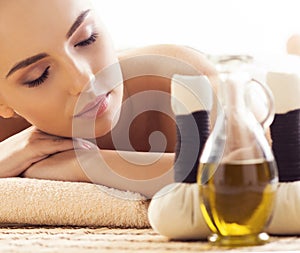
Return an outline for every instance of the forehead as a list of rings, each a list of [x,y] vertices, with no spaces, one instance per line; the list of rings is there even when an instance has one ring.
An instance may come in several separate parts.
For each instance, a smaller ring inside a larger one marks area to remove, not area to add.
[[[4,0],[0,0],[0,43],[1,65],[8,65],[46,50],[48,46],[54,45],[56,41],[60,41],[64,39],[67,32],[70,27],[83,10],[92,9],[91,1],[85,0]],[[1,68],[0,73],[2,72],[3,68]]]

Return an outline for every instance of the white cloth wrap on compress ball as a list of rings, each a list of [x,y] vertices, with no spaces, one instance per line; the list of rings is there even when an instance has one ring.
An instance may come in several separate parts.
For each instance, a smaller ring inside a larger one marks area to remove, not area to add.
[[[281,114],[286,113],[293,110],[300,109],[300,75],[296,73],[269,72],[267,75],[267,79],[266,81],[272,92],[274,96],[275,102],[275,114]]]
[[[191,75],[190,76],[186,75],[181,75],[175,74],[172,79],[171,88],[171,97],[172,95],[171,101],[172,109],[175,115],[183,115],[190,114],[197,111],[211,111],[213,102],[212,93],[212,88],[210,83],[207,77],[199,75],[195,76]]]

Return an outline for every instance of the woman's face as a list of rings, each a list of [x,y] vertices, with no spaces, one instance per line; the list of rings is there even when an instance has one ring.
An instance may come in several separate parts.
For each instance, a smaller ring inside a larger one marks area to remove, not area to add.
[[[110,39],[103,25],[94,10],[90,1],[84,0],[11,0],[0,2],[0,114],[4,117],[11,117],[15,113],[20,115],[43,131],[60,136],[72,136],[72,123],[76,120],[82,124],[86,121],[95,124],[96,136],[102,136],[110,130],[113,118],[117,113],[122,102],[123,88],[122,82],[112,83],[114,78],[108,77],[107,73],[114,74],[119,70],[107,71],[111,69],[118,69],[117,59]],[[96,73],[106,72],[98,79]]]

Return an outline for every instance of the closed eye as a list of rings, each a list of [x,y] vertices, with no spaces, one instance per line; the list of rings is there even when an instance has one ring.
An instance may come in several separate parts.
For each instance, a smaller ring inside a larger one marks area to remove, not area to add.
[[[93,43],[97,40],[98,36],[98,33],[93,33],[89,38],[74,45],[74,47],[84,47],[89,45]]]
[[[31,81],[27,81],[23,83],[25,85],[29,87],[30,88],[36,87],[40,85],[45,82],[49,75],[49,71],[50,67],[49,65],[44,71],[40,77],[36,79]]]

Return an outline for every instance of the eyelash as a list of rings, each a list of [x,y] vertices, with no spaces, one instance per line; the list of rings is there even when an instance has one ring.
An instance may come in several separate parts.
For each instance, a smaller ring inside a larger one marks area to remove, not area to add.
[[[49,71],[50,67],[49,65],[45,70],[40,77],[32,81],[25,82],[24,85],[26,85],[30,88],[36,87],[40,85],[45,82],[49,75]],[[93,33],[89,38],[81,42],[80,42],[73,46],[76,47],[84,47],[94,43],[97,39],[98,38],[98,34],[97,33]]]
[[[78,43],[73,46],[76,47],[84,47],[94,43],[94,41],[95,43],[98,37],[98,33],[93,33],[88,39]]]
[[[44,81],[48,78],[49,74],[49,72],[50,66],[48,66],[45,70],[40,77],[32,81],[25,82],[24,84],[28,86],[30,88],[36,87],[43,83],[44,83]]]

